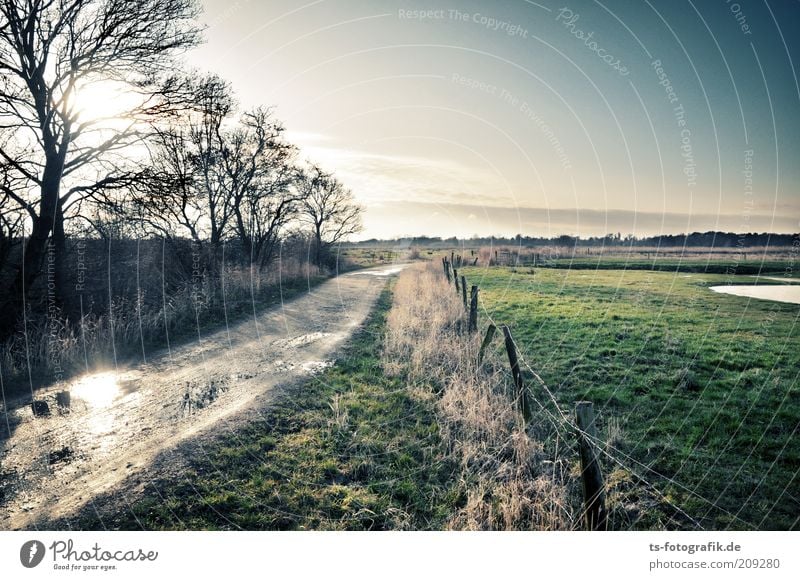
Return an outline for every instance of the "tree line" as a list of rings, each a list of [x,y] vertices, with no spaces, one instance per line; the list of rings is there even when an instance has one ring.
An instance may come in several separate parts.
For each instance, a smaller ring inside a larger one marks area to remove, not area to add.
[[[268,106],[240,111],[231,86],[219,76],[184,70],[181,56],[202,41],[196,0],[0,0],[0,295],[0,338],[9,335],[24,312],[26,293],[41,284],[44,271],[60,308],[69,313],[71,294],[66,283],[70,266],[69,237],[118,238],[161,237],[186,261],[201,258],[204,271],[215,276],[225,243],[237,248],[236,256],[226,256],[246,267],[264,269],[274,262],[277,246],[289,232],[302,231],[311,244],[314,264],[323,267],[327,249],[361,228],[361,210],[351,193],[334,175],[301,158],[301,151],[287,140],[284,127]],[[120,110],[110,118],[91,114],[81,97],[99,86],[117,91]]]
[[[374,246],[389,247],[402,245],[449,248],[455,246],[473,246],[509,245],[525,247],[547,247],[551,246],[564,247],[649,247],[678,248],[682,247],[728,249],[763,247],[786,248],[800,246],[800,234],[744,233],[710,231],[685,234],[667,234],[652,236],[636,236],[629,234],[624,236],[620,233],[597,236],[584,237],[565,235],[550,237],[541,237],[518,235],[511,237],[478,237],[464,238],[452,237],[448,238],[421,236],[411,238],[387,240],[370,239],[348,244],[354,246]]]

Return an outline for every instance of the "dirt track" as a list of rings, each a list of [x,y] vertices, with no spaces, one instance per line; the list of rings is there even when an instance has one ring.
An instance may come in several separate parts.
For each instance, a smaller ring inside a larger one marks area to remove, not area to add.
[[[205,336],[201,340],[170,350],[136,368],[121,368],[83,377],[66,387],[72,395],[68,411],[58,407],[54,390],[36,395],[48,402],[51,415],[34,418],[30,405],[11,406],[7,413],[0,407],[0,424],[8,422],[11,437],[3,424],[0,430],[0,529],[26,529],[46,526],[55,519],[67,517],[128,482],[156,477],[164,462],[153,463],[158,455],[192,439],[258,411],[267,405],[277,386],[299,380],[332,363],[336,350],[367,317],[387,278],[403,267],[395,265],[344,274],[277,308],[271,309],[249,320]]]

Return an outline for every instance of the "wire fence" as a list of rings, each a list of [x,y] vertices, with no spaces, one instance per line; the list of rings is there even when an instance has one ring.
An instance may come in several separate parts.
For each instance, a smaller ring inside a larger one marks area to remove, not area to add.
[[[607,488],[604,468],[617,468],[630,475],[637,485],[655,498],[666,510],[669,523],[679,528],[705,529],[701,521],[684,510],[668,497],[668,489],[676,490],[708,506],[705,517],[715,512],[746,529],[757,529],[754,525],[672,477],[664,474],[627,453],[609,441],[605,441],[597,435],[593,403],[589,401],[561,402],[538,372],[527,361],[509,326],[497,321],[484,307],[482,314],[488,322],[477,356],[478,372],[482,369],[487,350],[501,329],[508,359],[507,378],[514,386],[512,398],[519,411],[520,419],[528,430],[546,428],[546,436],[567,443],[573,458],[580,457],[580,474],[583,490],[583,506],[573,521],[573,529],[584,528],[593,530],[620,529],[632,529],[636,522],[626,525],[617,518],[609,523],[606,495]],[[468,302],[466,277],[458,274],[458,268],[475,265],[452,252],[450,257],[442,257],[443,273],[448,283],[454,286],[464,305],[468,334],[473,335],[479,331],[479,286],[472,285]],[[573,406],[574,412],[564,408],[565,403]]]

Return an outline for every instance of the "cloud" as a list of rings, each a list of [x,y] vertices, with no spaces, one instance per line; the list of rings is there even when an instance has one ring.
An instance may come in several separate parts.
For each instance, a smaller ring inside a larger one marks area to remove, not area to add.
[[[539,236],[577,235],[585,237],[617,232],[642,236],[716,230],[741,232],[750,231],[784,233],[800,231],[800,208],[792,203],[776,205],[761,203],[745,212],[727,214],[667,212],[637,209],[620,209],[525,207],[515,205],[515,199],[502,176],[486,169],[444,159],[419,156],[386,154],[316,144],[305,147],[304,153],[338,176],[366,207],[364,238],[386,238],[421,235],[449,237],[534,235]]]
[[[296,131],[286,131],[284,135],[289,142],[298,145],[302,147],[306,147],[316,143],[333,141],[331,137],[320,133]]]
[[[434,159],[418,156],[383,154],[357,150],[315,146],[308,146],[303,149],[308,157],[329,170],[334,171],[341,181],[354,191],[360,201],[374,205],[381,203],[405,201],[455,203],[484,203],[488,200],[499,199],[511,200],[510,195],[504,188],[504,181],[492,172],[445,159]]]
[[[548,237],[566,234],[585,237],[617,232],[642,236],[716,230],[740,232],[759,232],[792,233],[800,231],[800,216],[783,214],[774,218],[771,213],[754,213],[747,216],[736,214],[679,213],[610,209],[606,210],[566,208],[502,207],[483,205],[403,201],[385,203],[375,206],[368,206],[362,238],[384,238],[425,235],[446,237],[497,236],[512,236],[517,234]]]

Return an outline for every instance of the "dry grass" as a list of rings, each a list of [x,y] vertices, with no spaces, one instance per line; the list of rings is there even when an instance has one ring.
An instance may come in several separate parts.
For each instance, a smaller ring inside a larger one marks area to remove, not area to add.
[[[30,368],[34,386],[67,379],[76,373],[113,364],[116,359],[139,358],[155,349],[184,340],[186,336],[196,336],[199,327],[202,331],[221,325],[226,319],[231,322],[276,300],[282,293],[284,298],[328,275],[301,259],[289,258],[280,263],[280,267],[266,269],[235,267],[228,268],[223,276],[215,279],[205,276],[200,280],[178,284],[164,291],[160,277],[150,276],[130,295],[115,292],[110,306],[100,311],[91,311],[79,320],[68,322],[56,310],[45,315],[43,307],[29,308],[25,327],[0,346],[0,368],[10,394],[26,385]]]
[[[434,263],[409,267],[397,281],[393,306],[388,315],[384,357],[386,373],[404,377],[411,388],[432,388],[438,396],[437,417],[440,432],[446,451],[458,466],[457,473],[465,500],[448,521],[447,528],[462,530],[547,530],[572,529],[576,518],[573,507],[574,499],[566,480],[568,470],[560,460],[547,457],[534,434],[535,428],[524,428],[509,394],[508,380],[502,369],[502,362],[490,354],[481,369],[477,367],[478,335],[466,335],[464,307],[459,298],[443,278],[439,265]]]

